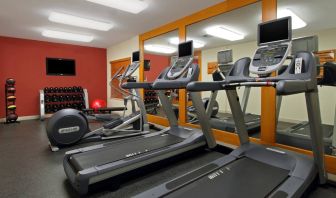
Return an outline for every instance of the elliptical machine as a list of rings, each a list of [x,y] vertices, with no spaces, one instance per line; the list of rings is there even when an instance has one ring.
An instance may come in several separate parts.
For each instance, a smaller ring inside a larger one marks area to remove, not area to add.
[[[106,123],[102,127],[92,131],[90,129],[88,120],[86,116],[83,112],[73,109],[64,109],[55,113],[48,122],[46,129],[48,138],[50,143],[50,147],[52,151],[57,151],[61,148],[70,146],[81,143],[129,137],[146,134],[150,132],[146,114],[145,106],[142,100],[141,101],[139,90],[135,89],[126,90],[121,87],[122,82],[136,82],[135,77],[132,76],[139,67],[140,66],[139,57],[139,51],[133,53],[131,66],[130,64],[121,75],[122,69],[119,69],[116,74],[112,78],[110,84],[112,87],[112,79],[119,79],[119,88],[113,87],[116,90],[123,95],[125,107],[130,99],[132,106],[132,113],[125,117],[125,110],[123,116]],[[135,102],[138,105],[139,111],[136,110]]]

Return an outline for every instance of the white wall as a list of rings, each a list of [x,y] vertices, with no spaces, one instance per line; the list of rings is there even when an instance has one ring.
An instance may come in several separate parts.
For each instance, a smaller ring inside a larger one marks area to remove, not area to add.
[[[213,62],[217,60],[216,56],[218,51],[226,49],[233,49],[233,59],[237,60],[242,57],[246,57],[247,56],[252,57],[253,53],[256,48],[256,41],[246,43],[205,50],[202,51],[202,77],[203,81],[212,81],[212,76],[207,74],[207,62]],[[303,94],[296,95],[283,97],[282,106],[280,113],[280,119],[289,120],[308,120],[307,115],[305,99]],[[322,122],[329,124],[333,124],[334,114],[335,114],[336,96],[336,87],[319,87],[320,101],[322,116]],[[336,29],[331,29],[323,31],[317,33],[319,40],[319,50],[334,49],[336,48]],[[247,108],[247,112],[255,113],[260,115],[260,88],[253,88],[251,92],[249,103]],[[230,111],[226,96],[224,92],[221,92],[218,97],[218,101],[220,105],[220,111],[225,112]],[[242,96],[243,87],[239,92],[240,96]],[[204,97],[210,94],[203,94]]]
[[[107,103],[108,107],[118,107],[123,106],[123,100],[114,98],[111,98],[111,87],[109,86],[109,82],[111,78],[111,67],[110,62],[116,60],[125,58],[130,57],[132,56],[132,52],[139,50],[139,38],[140,37],[136,36],[124,42],[123,42],[116,45],[112,46],[107,49],[107,85]],[[130,101],[128,104],[128,111],[130,111],[131,110]],[[134,73],[138,76],[139,76],[139,72]]]

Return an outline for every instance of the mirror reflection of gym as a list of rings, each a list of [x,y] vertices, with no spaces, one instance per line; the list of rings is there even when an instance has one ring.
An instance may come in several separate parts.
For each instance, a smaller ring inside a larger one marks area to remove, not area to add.
[[[145,64],[144,81],[149,82],[153,82],[160,74],[164,69],[170,66],[172,62],[176,59],[177,51],[177,45],[171,44],[169,41],[170,38],[174,37],[178,38],[178,32],[179,31],[175,30],[150,39],[144,42],[144,51],[145,49],[144,58]],[[156,91],[148,90],[144,90],[144,101],[146,108],[147,113],[153,115],[161,117],[166,117],[161,105]],[[166,93],[174,103],[174,107],[176,107],[176,114],[178,114],[178,91],[172,90],[168,90]]]
[[[326,154],[335,155],[336,139],[336,133],[334,133],[335,119],[336,96],[335,92],[336,80],[336,67],[335,63],[336,43],[336,25],[333,20],[336,16],[334,9],[336,6],[335,0],[324,0],[323,2],[312,0],[301,0],[297,1],[285,0],[278,0],[278,17],[292,16],[292,28],[293,32],[292,55],[299,51],[309,51],[315,54],[318,65],[317,70],[318,70],[319,94],[321,112],[323,127],[325,147]],[[276,136],[276,140],[278,143],[308,150],[311,150],[308,119],[307,112],[305,109],[305,103],[304,94],[293,95],[295,96],[284,97],[281,102],[279,118]]]
[[[202,69],[201,81],[206,81],[221,80],[225,78],[225,74],[232,66],[234,62],[243,57],[251,57],[257,45],[256,39],[257,35],[257,24],[261,22],[261,3],[258,2],[242,8],[238,10],[234,10],[191,25],[187,26],[187,40],[194,40],[195,59]],[[212,128],[229,132],[235,132],[235,126],[225,92],[222,91],[217,93],[203,92],[202,97],[206,108],[211,116],[211,122]],[[260,88],[245,88],[241,87],[238,91],[243,110],[244,110],[246,123],[249,131],[249,135],[255,137],[259,137],[260,127]],[[193,111],[193,106],[188,102],[187,108],[188,122],[196,124],[198,121]],[[209,104],[214,104],[213,108],[207,108]]]

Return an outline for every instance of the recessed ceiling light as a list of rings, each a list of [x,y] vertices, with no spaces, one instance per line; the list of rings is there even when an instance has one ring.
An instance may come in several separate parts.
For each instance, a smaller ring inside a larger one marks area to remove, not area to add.
[[[117,9],[135,14],[137,14],[144,10],[148,7],[148,4],[146,2],[138,0],[87,0],[87,1],[98,4]]]
[[[229,29],[226,27],[219,25],[215,26],[213,26],[205,29],[206,33],[212,36],[220,38],[231,41],[241,40],[244,39],[245,36],[241,33],[238,32],[234,30]]]
[[[145,50],[153,52],[168,54],[171,54],[177,51],[177,49],[172,47],[166,46],[165,45],[149,44],[144,46]]]
[[[107,23],[93,20],[76,16],[62,13],[56,12],[52,12],[49,17],[49,19],[50,21],[64,24],[76,26],[81,27],[98,30],[105,31],[111,30],[110,29],[114,26],[111,24]]]
[[[188,41],[192,40],[193,42],[194,49],[195,48],[201,48],[205,46],[205,42],[189,38],[187,38],[187,42]],[[169,43],[174,45],[178,45],[179,43],[179,38],[177,37],[173,37],[169,39]]]
[[[277,12],[277,18],[288,17],[289,15],[292,19],[292,29],[299,29],[305,27],[307,25],[305,21],[304,21],[293,12],[289,9],[279,9]]]
[[[84,35],[80,34],[71,33],[67,32],[56,31],[52,30],[44,30],[42,33],[43,36],[51,38],[61,39],[74,41],[85,42],[91,42],[93,40],[93,36]]]

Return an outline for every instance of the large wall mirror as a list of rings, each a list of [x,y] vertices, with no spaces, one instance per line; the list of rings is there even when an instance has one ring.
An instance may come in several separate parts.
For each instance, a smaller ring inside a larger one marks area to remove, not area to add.
[[[144,77],[144,81],[149,82],[153,82],[160,74],[165,68],[169,67],[172,61],[176,58],[177,52],[177,45],[171,42],[171,38],[178,38],[178,31],[176,30],[158,36],[145,41],[144,46],[145,53],[144,54],[144,70],[145,68]],[[148,114],[157,116],[162,117],[166,117],[165,113],[162,108],[161,104],[156,91],[148,90],[144,90],[144,100],[146,108]],[[166,92],[172,102],[173,102],[176,115],[178,112],[178,93],[174,90],[170,90]]]
[[[213,81],[213,73],[219,70],[224,73],[232,66],[234,62],[243,57],[251,57],[255,51],[257,46],[257,26],[261,21],[262,6],[259,2],[207,19],[187,26],[187,40],[193,40],[194,46],[195,56],[198,63],[202,68],[202,81]],[[250,136],[259,138],[260,134],[260,88],[256,88],[246,89],[242,87],[238,91],[241,101],[242,106],[245,111]],[[230,112],[230,108],[224,91],[220,91],[217,95],[216,100],[218,104],[219,108],[213,107],[211,122],[212,127],[216,129],[233,133],[235,132],[235,126]],[[188,122],[197,124],[197,118],[192,110],[192,104],[188,104],[187,114]],[[203,92],[202,97],[206,106],[207,100],[215,95],[208,92]]]
[[[324,75],[319,77],[320,79],[319,94],[325,144],[325,150],[327,154],[332,154],[332,144],[336,147],[336,135],[333,131],[335,125],[336,87],[331,85],[335,83],[336,75],[333,71],[336,71],[336,65],[332,64],[335,62],[336,36],[336,24],[333,20],[336,16],[335,9],[336,5],[336,1],[332,0],[317,1],[315,0],[299,0],[295,1],[287,0],[278,0],[278,17],[292,16],[293,42],[292,54],[301,50],[313,52],[317,57],[317,61],[324,71]],[[308,119],[306,107],[305,98],[302,93],[297,95],[284,97],[281,104],[278,128],[276,136],[277,142],[283,144],[306,149],[311,151],[311,145],[309,133]]]

